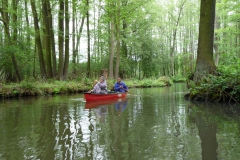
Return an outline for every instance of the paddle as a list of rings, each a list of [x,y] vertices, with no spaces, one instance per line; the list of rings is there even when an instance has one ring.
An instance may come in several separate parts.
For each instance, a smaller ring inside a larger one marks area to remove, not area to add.
[[[96,80],[94,80],[93,87],[92,88],[94,88],[94,86],[99,82]],[[92,89],[88,91],[90,93]]]
[[[124,88],[123,88],[125,91],[134,96],[136,95],[133,94],[129,91]]]

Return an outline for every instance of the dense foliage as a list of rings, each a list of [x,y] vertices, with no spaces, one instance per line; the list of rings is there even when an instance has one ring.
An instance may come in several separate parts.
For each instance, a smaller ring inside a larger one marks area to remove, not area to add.
[[[165,0],[161,1],[155,0],[85,0],[81,1],[73,0],[48,1],[44,0],[16,1],[6,0],[2,0],[0,10],[0,82],[5,83],[26,81],[30,79],[41,81],[56,79],[61,80],[70,80],[83,81],[87,78],[97,78],[101,73],[102,69],[107,69],[109,72],[109,79],[113,79],[119,76],[123,78],[144,79],[157,79],[162,76],[166,76],[171,77],[174,82],[181,78],[184,82],[185,77],[194,72],[196,63],[199,30],[200,4],[199,0],[181,0],[177,1],[173,0]],[[220,95],[219,99],[223,99],[226,95],[232,99],[238,99],[238,97],[232,96],[238,93],[238,61],[240,49],[240,18],[239,11],[240,5],[237,0],[217,0],[216,5],[214,51],[214,61],[218,69],[219,77],[213,76],[209,76],[204,80],[210,84],[205,83],[192,89],[210,87],[221,85],[221,89],[216,91],[222,95]],[[210,88],[209,90],[202,90],[207,93],[212,92]],[[216,99],[214,96],[208,99]]]

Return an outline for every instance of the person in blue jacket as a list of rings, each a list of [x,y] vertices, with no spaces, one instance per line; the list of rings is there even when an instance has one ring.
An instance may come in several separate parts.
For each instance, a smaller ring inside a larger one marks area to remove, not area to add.
[[[122,81],[120,77],[117,79],[117,81],[114,86],[114,90],[118,92],[128,92],[128,88],[126,84],[123,82]]]

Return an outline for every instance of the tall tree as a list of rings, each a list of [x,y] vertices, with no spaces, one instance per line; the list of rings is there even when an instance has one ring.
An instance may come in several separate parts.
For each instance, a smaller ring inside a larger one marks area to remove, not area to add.
[[[116,45],[116,63],[115,74],[115,78],[116,80],[119,76],[119,72],[120,58],[120,38],[121,40],[120,33],[120,10],[121,6],[120,5],[120,1],[117,1],[116,6],[117,10],[116,23],[116,42],[117,40]]]
[[[58,79],[61,80],[63,79],[63,75],[64,61],[64,57],[63,59],[64,55],[63,56],[64,48],[64,0],[60,0],[59,2],[59,6],[58,21],[58,25],[59,29],[58,34],[58,40],[59,52],[59,56],[58,73]]]
[[[12,6],[14,11],[15,11],[12,16],[12,20],[14,25],[13,30],[13,41],[12,45],[15,44],[15,45],[17,44],[18,36],[18,27],[17,29],[18,24],[17,26],[18,17],[17,12],[18,14],[18,4],[19,0],[14,0],[16,1],[12,1]],[[21,77],[17,62],[17,60],[14,52],[12,52],[11,55],[13,64],[18,80],[21,81],[22,79],[22,77]],[[10,34],[9,32],[8,34]],[[9,35],[8,37],[10,37]]]
[[[56,77],[57,75],[57,63],[56,56],[55,45],[54,30],[53,26],[52,13],[50,2],[51,1],[46,1],[48,8],[47,6],[48,10],[48,16],[50,31],[50,39],[51,47],[52,63],[52,67],[53,77]]]
[[[73,59],[74,71],[73,71],[76,76],[76,69],[77,65],[76,65],[78,61],[78,49],[80,48],[79,45],[80,47],[80,42],[81,36],[83,29],[85,18],[87,16],[83,15],[81,19],[81,23],[79,29],[76,33],[76,39],[77,41],[75,46],[74,44],[76,43],[73,43],[74,47],[73,45]]]
[[[108,13],[110,17],[109,16],[110,20],[110,25],[109,23],[110,31],[110,47],[109,68],[109,79],[113,79],[114,77],[114,71],[113,67],[114,65],[114,61],[115,45],[115,17],[114,13],[115,15],[115,10],[116,6],[115,5],[115,1],[110,1],[109,4],[109,9]]]
[[[90,8],[89,4],[89,0],[86,0],[87,14],[86,12],[87,22],[87,58],[88,56],[87,61],[87,77],[90,77],[90,46],[91,48],[90,43],[90,28],[89,24],[90,26],[89,21],[90,16],[89,11],[90,10],[89,6]]]
[[[11,48],[16,47],[13,45],[17,45],[17,36],[18,34],[17,25],[18,27],[17,22],[18,19],[17,14],[18,4],[19,0],[13,1],[12,2],[12,7],[13,11],[12,16],[12,22],[13,26],[11,28],[10,23],[11,25],[10,19],[11,19],[8,11],[11,11],[8,4],[9,3],[8,0],[3,0],[2,3],[2,8],[0,8],[1,15],[2,17],[1,21],[3,22],[4,26],[4,30],[6,37],[5,45]],[[11,58],[14,69],[17,76],[18,81],[21,81],[22,79],[18,66],[16,57],[14,51],[15,50],[10,50]],[[9,29],[13,28],[13,30],[12,31]],[[11,35],[12,32],[12,37]]]
[[[176,44],[177,31],[181,18],[181,17],[183,10],[186,0],[182,1],[184,2],[180,2],[179,7],[175,7],[179,9],[180,10],[176,12],[178,12],[177,17],[175,20],[174,15],[171,14],[171,11],[170,13],[171,17],[172,17],[174,22],[172,23],[174,23],[173,28],[172,43],[170,49],[170,55],[171,67],[170,65],[171,73],[169,73],[173,76],[175,75],[174,62],[175,64],[174,60],[174,56],[176,55],[174,55]]]
[[[215,55],[215,65],[217,66],[219,62],[219,45],[216,43],[214,43]],[[220,29],[220,20],[218,16],[216,16],[215,21],[215,27],[216,29]],[[220,40],[220,35],[215,32],[215,42],[219,42]]]
[[[35,2],[35,0],[31,0],[31,5],[34,21],[35,37],[35,41],[37,48],[40,68],[41,73],[41,77],[45,77],[46,75],[46,71],[44,58],[43,53],[42,46],[42,42],[40,36],[39,22],[38,19],[39,19],[37,13]]]
[[[76,41],[76,28],[75,30],[76,26],[76,19],[77,19],[75,15],[76,15],[76,0],[72,0],[72,34],[73,32],[72,41],[72,47],[73,51],[72,55],[73,55],[72,59],[73,67],[73,73],[76,77],[77,72],[76,74],[76,62],[77,50],[75,49]]]
[[[193,80],[196,83],[200,82],[205,77],[210,74],[214,74],[216,67],[213,58],[213,48],[214,32],[215,12],[216,0],[201,0],[200,13],[200,17],[199,34],[198,43],[197,58],[196,67]]]
[[[51,47],[51,41],[50,37],[51,33],[50,30],[51,30],[49,22],[51,21],[48,19],[52,18],[49,16],[49,8],[47,7],[51,7],[47,5],[47,0],[43,0],[42,3],[42,10],[43,18],[44,34],[44,38],[45,46],[44,44],[45,48],[46,56],[47,74],[47,78],[53,78],[52,66]]]
[[[69,13],[68,0],[65,0],[65,54],[64,67],[63,74],[64,80],[66,80],[68,75],[69,58]]]
[[[127,57],[128,50],[127,47],[126,39],[127,37],[126,32],[127,34],[127,25],[128,27],[127,20],[127,13],[126,16],[123,17],[122,27],[123,31],[123,38],[120,40],[122,40],[121,44],[122,42],[122,55],[125,57]],[[122,6],[123,8],[127,8],[128,2],[128,0],[122,0]]]
[[[27,25],[26,23],[28,30],[30,27],[29,18],[28,11],[29,13],[28,8],[28,1],[26,0],[25,1],[24,5],[25,9],[25,15],[26,21]],[[27,35],[27,44],[30,44],[30,39],[31,41],[30,36],[30,35]]]
[[[113,79],[114,78],[113,71],[113,67],[114,51],[115,46],[114,44],[115,40],[114,31],[115,31],[114,26],[115,28],[114,21],[114,17],[112,14],[111,18],[110,27],[110,51],[109,66],[109,79]]]

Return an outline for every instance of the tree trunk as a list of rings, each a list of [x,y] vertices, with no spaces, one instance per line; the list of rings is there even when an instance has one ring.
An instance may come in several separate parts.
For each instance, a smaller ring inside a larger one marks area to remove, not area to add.
[[[25,14],[27,27],[29,30],[30,27],[28,15],[29,10],[28,12],[28,4],[26,0],[24,4],[25,8]],[[30,39],[31,41],[30,37],[30,33],[28,36],[27,34],[27,44],[31,45],[30,44]]]
[[[97,24],[96,21],[97,21],[96,18],[96,13],[97,15],[96,10],[96,6],[94,5],[93,10],[93,19],[92,17],[93,21],[93,41],[94,39],[93,43],[92,47],[93,45],[92,49],[93,47],[92,51],[94,58],[95,61],[93,62],[96,63],[100,61],[100,60],[96,58],[99,57],[98,55],[97,48],[97,39],[98,41],[97,36],[96,32],[97,34],[96,29],[97,31],[96,24]],[[93,3],[95,4],[95,0],[93,0]]]
[[[73,57],[72,58],[73,68],[73,72],[74,78],[77,74],[76,67],[76,59],[77,51],[75,47],[76,41],[76,35],[77,35],[76,31],[75,27],[76,29],[76,16],[75,18],[76,12],[76,1],[74,0],[72,2],[72,47],[73,51],[72,53]]]
[[[237,42],[236,43],[238,47],[237,48],[237,52],[235,53],[240,53],[240,46],[239,48],[240,44],[240,21],[238,21],[237,24],[237,28],[238,32],[236,38]],[[239,59],[240,58],[240,54],[238,54]]]
[[[114,78],[113,75],[113,67],[114,51],[114,38],[115,40],[114,35],[114,17],[112,14],[111,18],[110,27],[110,52],[109,67],[109,79],[113,79]]]
[[[103,45],[99,42],[101,42],[100,38],[101,40],[102,30],[99,26],[98,28],[97,26],[97,35],[98,33],[97,40],[97,53],[100,60],[101,62],[102,58],[103,53],[102,55],[103,51],[102,53],[103,47]],[[101,1],[99,1],[98,8],[98,17],[102,16],[101,15]],[[99,25],[101,22],[100,18],[98,18],[97,22],[98,27]]]
[[[17,44],[18,31],[17,22],[18,24],[17,19],[18,21],[17,16],[17,8],[19,0],[14,0],[16,1],[12,1],[13,11],[14,9],[15,13],[13,13],[13,24],[16,25],[13,30],[13,43],[11,44]],[[15,54],[13,51],[11,55],[13,64],[18,80],[19,81],[23,80],[22,79],[22,78],[20,74],[17,63],[17,58],[16,60]]]
[[[195,83],[198,83],[203,80],[203,78],[209,75],[210,74],[215,74],[216,67],[213,60],[213,48],[214,32],[214,28],[215,10],[216,0],[207,1],[205,0],[201,0],[200,15],[199,36],[198,43],[197,58],[196,67],[193,79]]]
[[[123,25],[122,23],[123,27],[123,33],[122,48],[122,55],[126,58],[128,54],[128,51],[126,42],[127,36],[126,37],[127,29],[127,25],[128,27],[126,19],[127,18],[123,18],[123,23],[122,21]],[[124,7],[122,8],[127,7],[127,5],[128,1],[122,1],[122,5]]]
[[[219,60],[219,47],[217,43],[214,43],[215,55],[215,65],[218,66]],[[217,15],[216,17],[215,24],[216,28],[215,26],[216,29],[220,29],[220,19]],[[220,42],[220,35],[216,33],[215,34],[215,42]]]
[[[18,0],[14,1],[12,1],[12,5],[15,12],[13,14],[12,19],[12,23],[16,26],[12,27],[13,29],[13,38],[11,38],[10,32],[10,28],[9,23],[10,25],[10,19],[8,13],[8,0],[4,0],[2,3],[3,5],[1,9],[2,20],[4,25],[4,30],[6,37],[6,45],[10,47],[15,45],[15,44],[17,41],[17,32],[18,32],[17,28],[17,10]],[[17,62],[14,51],[11,51],[11,58],[13,65],[18,81],[20,81],[22,80],[18,67]]]
[[[58,28],[59,26],[58,39],[59,55],[58,73],[58,79],[61,80],[63,79],[63,73],[64,61],[63,59],[64,55],[63,57],[64,47],[64,20],[63,22],[64,14],[64,1],[62,0],[60,0],[59,5],[60,5],[59,8],[60,8],[59,11],[58,22],[59,20]]]
[[[87,19],[87,46],[88,44],[87,51],[87,58],[88,56],[87,61],[87,77],[90,78],[90,46],[91,48],[90,43],[90,35],[89,20],[89,0],[86,1],[87,11],[87,15],[86,13]]]
[[[116,49],[116,65],[115,74],[115,78],[116,80],[118,76],[119,78],[119,71],[120,57],[120,40],[121,39],[117,38]]]
[[[41,76],[43,79],[46,75],[46,71],[44,59],[42,47],[42,43],[41,41],[40,34],[38,18],[36,9],[35,4],[35,0],[31,0],[31,5],[34,21],[35,37],[35,41],[37,46],[38,52],[39,64],[40,66]]]
[[[77,43],[75,49],[75,54],[74,55],[76,59],[76,62],[78,62],[78,53],[77,55],[80,44],[81,37],[84,23],[86,17],[84,16],[86,15],[83,15],[81,23],[81,25],[77,34]]]
[[[174,56],[176,42],[177,32],[177,31],[179,24],[183,8],[186,1],[187,0],[184,0],[181,5],[180,7],[179,5],[179,11],[178,15],[177,20],[173,19],[176,21],[176,25],[175,23],[174,28],[172,32],[173,32],[173,36],[172,45],[170,49],[170,55],[171,71],[171,76],[174,76],[175,74],[175,68],[174,70],[175,66],[174,58],[175,54]]]
[[[64,66],[64,70],[63,74],[64,80],[66,80],[68,75],[69,57],[69,13],[68,0],[65,0],[65,59]]]
[[[194,62],[195,64],[194,59],[194,46],[193,41],[194,39],[193,32],[191,29],[189,33],[190,34],[189,38],[190,42],[189,49],[190,53],[189,51],[190,54],[189,55],[190,69],[189,68],[191,74],[194,70]]]
[[[116,49],[116,63],[115,74],[115,78],[116,80],[119,76],[119,72],[120,56],[120,4],[118,0],[117,5],[117,15],[116,19],[117,17],[116,29],[116,33],[117,37],[115,38],[117,38]]]
[[[52,70],[51,53],[51,46],[50,33],[51,27],[50,29],[49,21],[50,17],[49,16],[48,9],[47,0],[43,0],[42,3],[42,10],[43,18],[44,32],[45,30],[44,35],[45,49],[46,53],[46,57],[47,73],[47,78],[53,78]]]
[[[54,32],[52,18],[52,13],[50,3],[49,1],[45,1],[47,2],[49,19],[50,35],[51,47],[52,63],[52,67],[53,77],[56,77],[57,75],[57,62],[56,58],[55,43]]]

